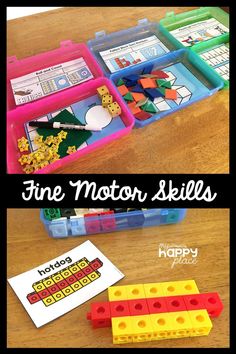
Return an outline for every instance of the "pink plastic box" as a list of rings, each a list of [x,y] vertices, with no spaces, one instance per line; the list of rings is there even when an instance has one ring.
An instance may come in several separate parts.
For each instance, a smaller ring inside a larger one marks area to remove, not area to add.
[[[100,139],[84,148],[49,165],[33,173],[37,174],[50,173],[56,169],[69,163],[105,144],[118,138],[130,132],[134,124],[134,120],[132,115],[124,102],[118,93],[113,83],[108,79],[104,77],[102,71],[89,51],[85,44],[76,44],[69,41],[63,41],[59,49],[54,50],[18,61],[16,57],[11,57],[7,59],[7,105],[8,110],[7,117],[7,165],[8,173],[23,173],[22,167],[18,161],[21,154],[18,149],[17,140],[23,136],[25,136],[24,123],[49,113],[65,107],[96,94],[96,89],[102,85],[106,85],[113,96],[120,106],[122,111],[120,117],[123,122],[125,127],[120,130]],[[61,63],[75,59],[83,57],[87,64],[95,79],[82,83],[77,86],[71,87],[59,92],[26,104],[16,107],[10,83],[11,79],[25,75],[31,72]]]

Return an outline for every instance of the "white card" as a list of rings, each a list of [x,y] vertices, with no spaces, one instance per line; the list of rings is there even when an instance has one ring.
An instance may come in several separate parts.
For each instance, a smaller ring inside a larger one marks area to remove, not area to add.
[[[125,276],[89,241],[86,241],[81,245],[58,257],[31,270],[11,278],[8,281],[25,308],[31,318],[38,328],[66,313],[77,307],[92,298],[117,282]]]
[[[76,85],[80,84],[93,78],[93,75],[82,57],[77,59],[73,60],[36,71],[20,77],[15,78],[11,80],[11,84],[13,92],[16,105],[24,104],[38,99],[47,96],[51,94]]]

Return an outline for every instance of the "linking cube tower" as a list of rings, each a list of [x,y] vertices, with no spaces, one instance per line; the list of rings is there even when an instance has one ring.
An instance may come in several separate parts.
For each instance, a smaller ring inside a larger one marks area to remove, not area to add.
[[[34,304],[42,300],[45,306],[49,306],[70,295],[93,282],[101,276],[100,272],[98,270],[103,264],[99,258],[97,258],[90,262],[84,257],[78,261],[50,276],[43,279],[31,285],[33,286],[34,292],[28,294],[27,298],[30,304]]]
[[[210,333],[212,326],[211,317],[218,317],[223,309],[223,305],[218,294],[219,293],[200,293],[194,280],[130,285],[122,286],[113,286],[108,289],[108,293],[109,301],[103,302],[92,303],[90,312],[87,315],[87,319],[91,321],[93,328],[112,327],[113,343],[118,344],[137,342],[142,342],[165,339],[189,337],[200,336],[204,336]]]

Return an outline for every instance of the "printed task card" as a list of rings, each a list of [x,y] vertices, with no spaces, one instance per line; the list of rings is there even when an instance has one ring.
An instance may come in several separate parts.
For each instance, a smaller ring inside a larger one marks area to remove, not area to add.
[[[68,312],[92,298],[117,282],[125,276],[88,240],[79,246],[60,256],[29,271],[8,279],[9,283],[20,300],[31,318],[37,327],[40,327],[64,314]]]
[[[13,92],[16,105],[24,104],[30,102],[57,92],[70,87],[80,84],[93,78],[93,76],[83,58],[80,58],[73,60],[36,71],[28,74],[11,80],[11,84]]]

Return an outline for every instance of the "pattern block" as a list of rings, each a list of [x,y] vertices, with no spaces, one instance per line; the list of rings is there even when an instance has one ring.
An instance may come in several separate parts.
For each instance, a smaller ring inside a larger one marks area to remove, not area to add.
[[[97,270],[103,266],[102,262],[98,257],[90,262],[84,257],[78,261],[47,277],[39,281],[32,284],[33,292],[29,293],[26,297],[28,301],[32,305],[39,302],[43,303],[47,307],[65,298],[81,289],[85,286],[90,284],[97,279],[101,277],[101,273]]]
[[[91,321],[93,328],[112,326],[113,343],[118,344],[138,342],[142,342],[165,339],[204,336],[209,335],[212,328],[212,323],[210,317],[218,317],[223,309],[223,305],[218,293],[200,293],[194,280],[187,280],[185,281],[178,281],[161,283],[139,284],[120,286],[113,286],[108,289],[108,293],[109,301],[91,304],[91,310],[87,315],[87,319]]]

